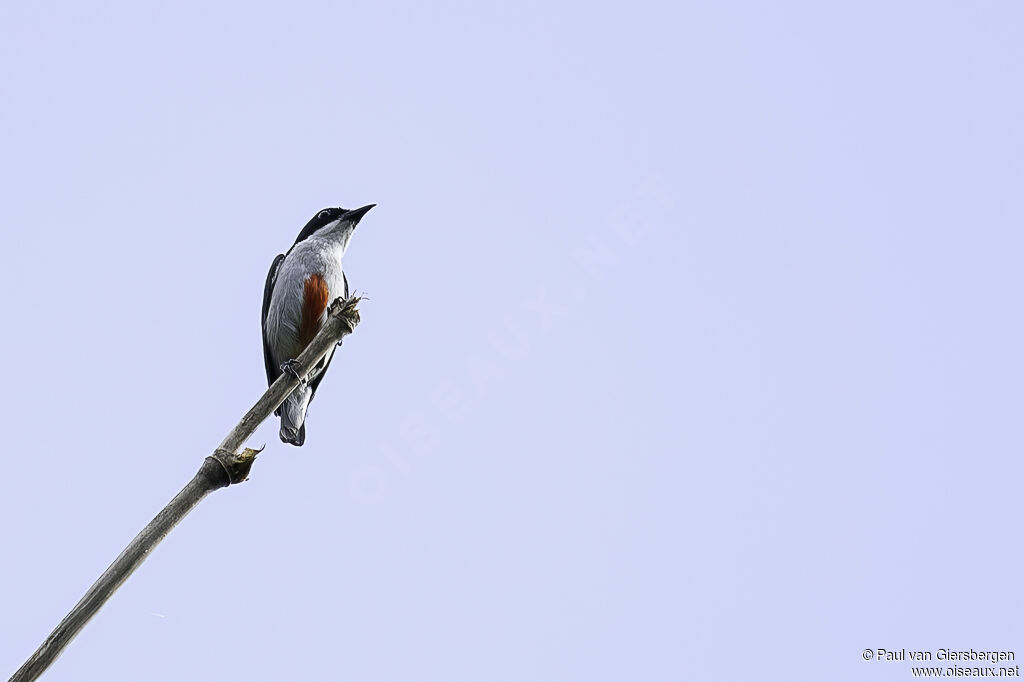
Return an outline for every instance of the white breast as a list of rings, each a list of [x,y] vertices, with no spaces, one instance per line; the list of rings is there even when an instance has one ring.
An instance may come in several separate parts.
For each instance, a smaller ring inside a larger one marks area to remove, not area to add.
[[[313,236],[296,245],[281,264],[268,311],[266,334],[276,361],[283,362],[288,359],[296,357],[301,350],[298,342],[302,300],[305,281],[313,274],[321,275],[328,286],[328,302],[344,295],[344,278],[341,259],[345,248],[334,240]]]

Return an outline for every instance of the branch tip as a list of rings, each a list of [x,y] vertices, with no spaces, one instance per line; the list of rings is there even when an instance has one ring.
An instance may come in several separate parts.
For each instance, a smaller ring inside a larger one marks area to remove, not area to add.
[[[360,315],[357,307],[362,298],[361,296],[354,295],[346,299],[339,297],[331,304],[330,315],[338,315],[344,319],[352,330],[360,321]]]

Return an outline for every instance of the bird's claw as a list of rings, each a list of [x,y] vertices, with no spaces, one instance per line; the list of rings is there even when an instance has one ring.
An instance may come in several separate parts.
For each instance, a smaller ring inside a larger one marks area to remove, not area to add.
[[[280,368],[282,372],[290,374],[295,377],[300,384],[304,383],[306,381],[305,377],[300,375],[298,371],[301,365],[294,359],[290,359],[282,364]]]

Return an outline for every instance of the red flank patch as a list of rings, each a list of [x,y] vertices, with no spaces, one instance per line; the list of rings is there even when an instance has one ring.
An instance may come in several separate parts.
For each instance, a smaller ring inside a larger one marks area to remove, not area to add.
[[[327,284],[322,275],[318,274],[313,274],[306,279],[304,286],[303,298],[299,330],[299,341],[304,348],[314,337],[321,327],[321,318],[327,306],[329,293]]]

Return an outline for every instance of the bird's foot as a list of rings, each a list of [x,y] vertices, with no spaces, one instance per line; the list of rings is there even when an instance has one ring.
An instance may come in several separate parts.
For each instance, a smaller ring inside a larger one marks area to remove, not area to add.
[[[306,382],[306,377],[300,375],[298,371],[301,366],[295,359],[290,359],[282,364],[280,368],[282,372],[290,374],[296,378],[300,384],[300,385]]]

